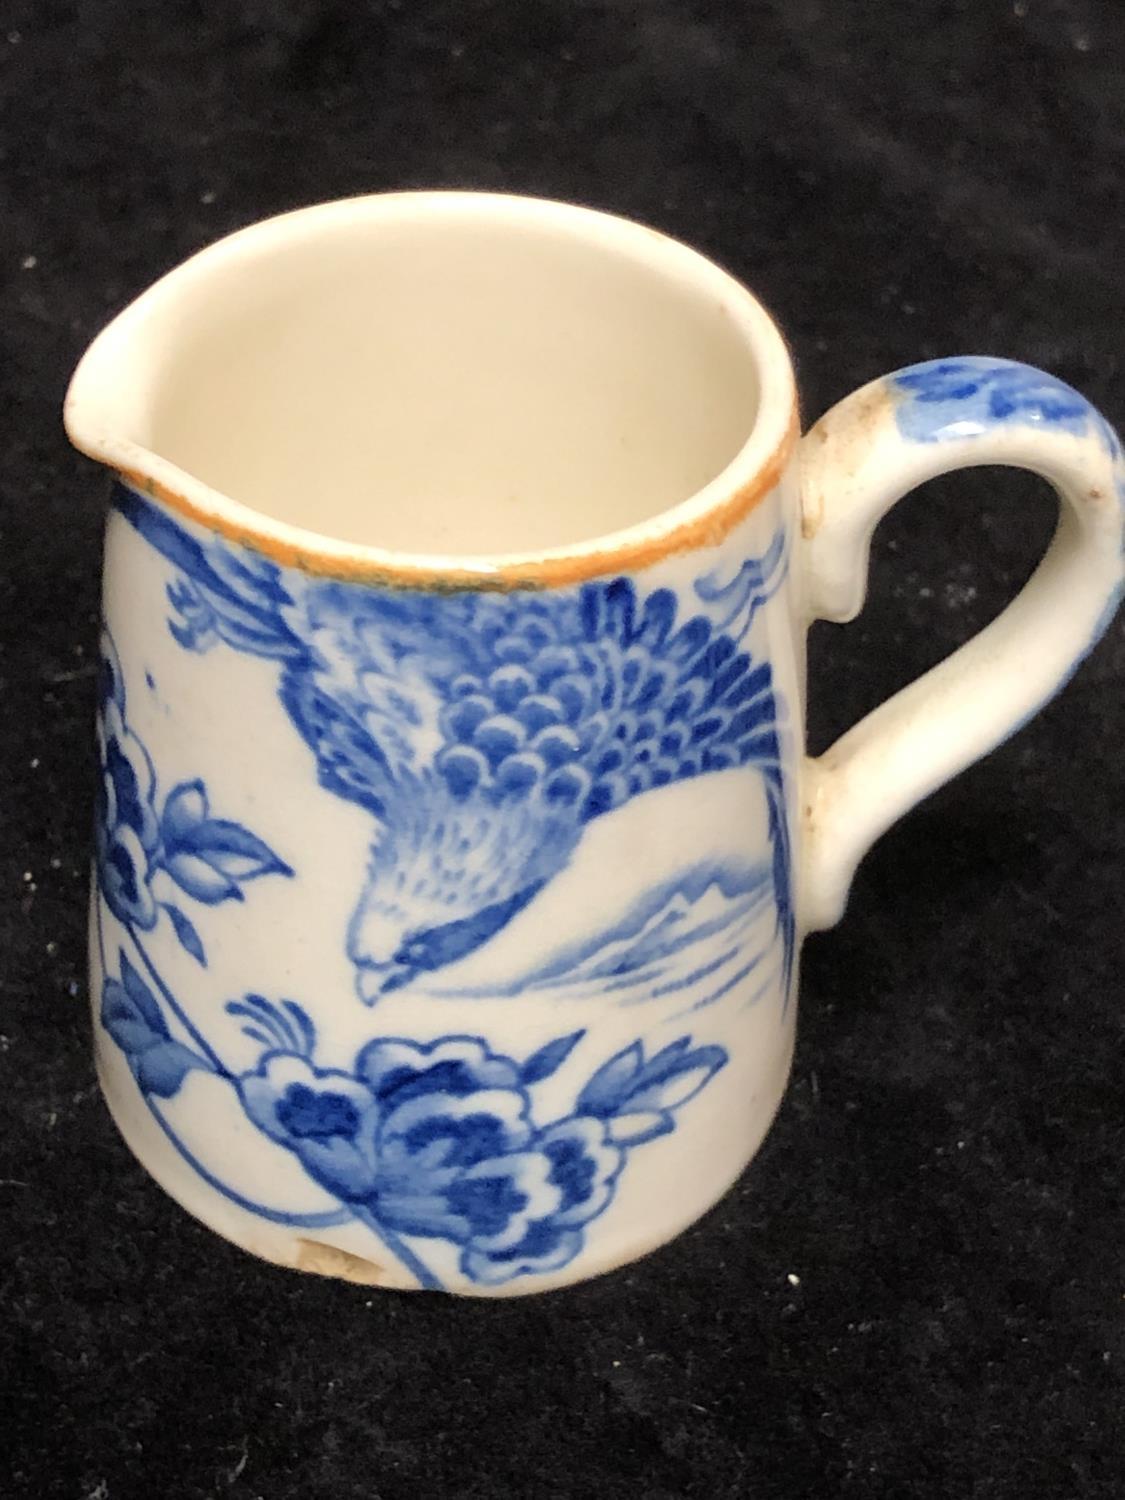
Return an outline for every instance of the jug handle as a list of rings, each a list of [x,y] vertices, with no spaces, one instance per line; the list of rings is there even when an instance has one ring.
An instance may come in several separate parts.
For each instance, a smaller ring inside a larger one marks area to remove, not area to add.
[[[999,616],[941,662],[863,718],[819,757],[804,759],[801,791],[803,838],[800,915],[805,931],[826,928],[840,920],[855,867],[873,842],[908,809],[1018,729],[1062,687],[1108,627],[1122,593],[1125,474],[1120,440],[1103,416],[1079,394],[1049,374],[1010,360],[966,357],[920,363],[877,380],[846,397],[815,424],[801,442],[802,596],[806,618],[846,622],[858,615],[865,597],[871,537],[876,523],[905,493],[937,476],[963,467],[998,464],[1024,468],[1050,481],[1060,497],[1060,517],[1052,542],[1028,583]]]

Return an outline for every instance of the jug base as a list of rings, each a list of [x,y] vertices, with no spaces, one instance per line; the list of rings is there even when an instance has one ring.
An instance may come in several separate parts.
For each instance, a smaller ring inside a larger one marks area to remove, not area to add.
[[[151,1112],[128,1071],[106,1049],[96,1048],[96,1068],[100,1090],[121,1137],[141,1166],[176,1203],[207,1228],[253,1256],[288,1269],[348,1281],[360,1286],[396,1291],[427,1290],[404,1265],[389,1256],[384,1261],[369,1253],[372,1233],[356,1220],[317,1227],[299,1227],[270,1221],[243,1208],[199,1175],[198,1164],[188,1164],[171,1131]],[[484,1298],[523,1296],[556,1290],[611,1273],[658,1250],[707,1214],[728,1192],[753,1158],[772,1125],[788,1079],[788,1062],[780,1077],[772,1107],[760,1116],[762,1124],[736,1169],[707,1202],[664,1224],[660,1233],[632,1242],[623,1253],[584,1256],[580,1271],[574,1266],[492,1288],[459,1281],[440,1288],[454,1295]]]

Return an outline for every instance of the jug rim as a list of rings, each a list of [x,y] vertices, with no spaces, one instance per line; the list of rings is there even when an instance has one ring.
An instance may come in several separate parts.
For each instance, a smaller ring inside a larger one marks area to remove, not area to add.
[[[123,483],[203,527],[292,569],[348,581],[424,590],[501,590],[561,587],[599,577],[646,568],[671,556],[716,545],[779,484],[800,435],[795,378],[786,344],[771,315],[741,281],[707,256],[657,229],[604,211],[561,201],[511,194],[454,190],[421,190],[361,195],[298,208],[234,231],[193,254],[130,302],[93,340],[72,376],[64,404],[64,426],[74,447],[113,470]],[[452,212],[501,220],[551,222],[650,264],[723,306],[745,341],[757,374],[758,403],[742,445],[724,467],[693,494],[635,523],[580,542],[524,551],[473,553],[408,552],[353,542],[285,521],[225,495],[122,432],[121,403],[114,400],[114,383],[136,386],[144,371],[144,325],[190,288],[232,262],[248,262],[283,240],[378,218]]]

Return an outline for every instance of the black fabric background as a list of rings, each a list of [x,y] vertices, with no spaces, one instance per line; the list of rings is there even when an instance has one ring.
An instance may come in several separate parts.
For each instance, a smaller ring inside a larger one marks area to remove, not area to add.
[[[729,1197],[684,1238],[641,1264],[570,1292],[497,1304],[380,1294],[260,1265],[195,1224],[148,1180],[117,1137],[93,1085],[83,975],[83,920],[102,478],[65,445],[57,413],[69,370],[96,327],[158,274],[213,237],[276,210],[366,189],[467,184],[572,198],[641,218],[699,245],[751,283],[790,336],[809,418],[877,372],[942,352],[998,352],[1046,365],[1125,419],[1122,325],[1125,15],[1118,0],[781,0],[762,6],[727,0],[323,0],[309,4],[6,0],[0,32],[3,432],[0,441],[0,975],[0,1494],[77,1500],[292,1500],[871,1497],[1107,1497],[1122,1492],[1125,1396],[1122,1030],[1125,636],[1119,623],[1059,700],[1023,733],[901,823],[864,863],[844,925],[806,946],[800,1043],[788,1101],[761,1155]],[[869,604],[858,624],[813,631],[811,684],[814,749],[983,624],[1026,577],[1052,528],[1051,497],[1029,477],[980,470],[916,493],[879,529]]]

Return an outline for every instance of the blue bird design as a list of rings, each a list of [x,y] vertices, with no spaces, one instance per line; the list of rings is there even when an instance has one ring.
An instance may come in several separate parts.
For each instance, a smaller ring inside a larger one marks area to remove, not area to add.
[[[466,956],[503,929],[567,863],[588,824],[648,790],[713,771],[753,764],[762,770],[769,795],[775,891],[789,969],[793,948],[788,837],[781,776],[777,699],[769,663],[759,661],[701,612],[682,619],[675,592],[662,587],[644,596],[625,576],[549,592],[430,594],[379,589],[308,577],[216,541],[203,544],[135,494],[123,490],[117,502],[132,523],[177,566],[180,576],[168,592],[179,616],[172,627],[182,645],[200,651],[216,641],[281,662],[280,700],[315,759],[321,786],[366,810],[377,823],[365,883],[346,938],[360,994],[367,1002]]]

